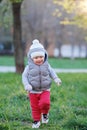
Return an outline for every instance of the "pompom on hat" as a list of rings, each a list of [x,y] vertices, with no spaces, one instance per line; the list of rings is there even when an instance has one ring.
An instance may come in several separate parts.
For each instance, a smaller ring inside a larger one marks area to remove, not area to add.
[[[36,39],[31,42],[33,43],[30,47],[30,53],[31,51],[30,55],[32,59],[33,58],[39,56],[45,56],[44,48],[43,45],[39,42],[40,41]]]

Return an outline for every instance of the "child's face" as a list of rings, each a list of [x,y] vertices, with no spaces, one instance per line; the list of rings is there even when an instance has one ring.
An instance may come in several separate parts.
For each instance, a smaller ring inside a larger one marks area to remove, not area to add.
[[[33,58],[33,62],[37,65],[39,65],[43,64],[44,60],[44,57],[42,56],[38,56]]]

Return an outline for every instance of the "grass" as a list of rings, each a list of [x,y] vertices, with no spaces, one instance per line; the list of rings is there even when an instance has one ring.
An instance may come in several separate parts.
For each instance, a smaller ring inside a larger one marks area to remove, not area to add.
[[[55,68],[66,68],[64,69],[69,68],[76,68],[80,69],[83,68],[87,68],[87,59],[72,59],[74,60],[68,59],[61,59],[53,58],[49,58],[49,61],[51,65]]]
[[[62,80],[62,84],[61,87],[55,86],[57,85],[53,82],[51,90],[51,105],[50,114],[49,119],[50,117],[49,123],[46,125],[41,125],[39,129],[37,130],[87,130],[87,74],[85,73],[71,73],[67,74],[63,73],[60,73],[59,76]],[[31,114],[30,105],[26,95],[26,93],[22,84],[21,77],[22,76],[14,73],[0,73],[0,130],[32,130],[31,125],[32,120],[31,118]]]
[[[49,58],[49,63],[50,63],[52,67],[57,68],[80,68],[78,69],[83,68],[87,68],[87,59],[73,59],[75,60],[67,59],[61,59],[53,58]],[[15,64],[14,57],[12,56],[0,56],[0,66],[14,66]],[[27,63],[27,58],[25,58],[25,66]]]
[[[0,56],[0,66],[14,66],[15,65],[15,61],[13,56]]]

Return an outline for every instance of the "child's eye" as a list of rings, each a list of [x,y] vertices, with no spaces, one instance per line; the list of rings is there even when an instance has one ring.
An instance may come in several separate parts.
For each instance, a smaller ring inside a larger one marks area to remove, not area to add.
[[[43,56],[40,56],[40,58],[43,58]]]
[[[35,57],[35,59],[38,59],[38,57]]]

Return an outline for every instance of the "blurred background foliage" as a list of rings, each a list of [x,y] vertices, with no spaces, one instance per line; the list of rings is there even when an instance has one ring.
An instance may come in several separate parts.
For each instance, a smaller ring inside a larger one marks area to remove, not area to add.
[[[31,45],[32,40],[36,38],[40,40],[40,41],[44,46],[47,49],[49,56],[54,57],[61,58],[68,57],[72,59],[79,57],[82,58],[87,58],[87,1],[85,0],[56,0],[47,0],[49,1],[44,0],[38,1],[40,0],[33,0],[35,1],[29,0],[2,0],[0,4],[0,50],[0,54],[3,54],[3,48],[7,48],[2,45],[3,44],[9,46],[11,52],[7,51],[7,53],[14,54],[15,58],[15,65],[20,67],[17,68],[21,68],[20,63],[23,67],[24,61],[23,57],[26,55],[30,45]],[[20,16],[17,16],[18,13],[14,13],[18,11]],[[22,51],[22,54],[18,53]],[[19,64],[19,60],[20,58],[20,62]],[[12,45],[8,44],[11,43]]]

